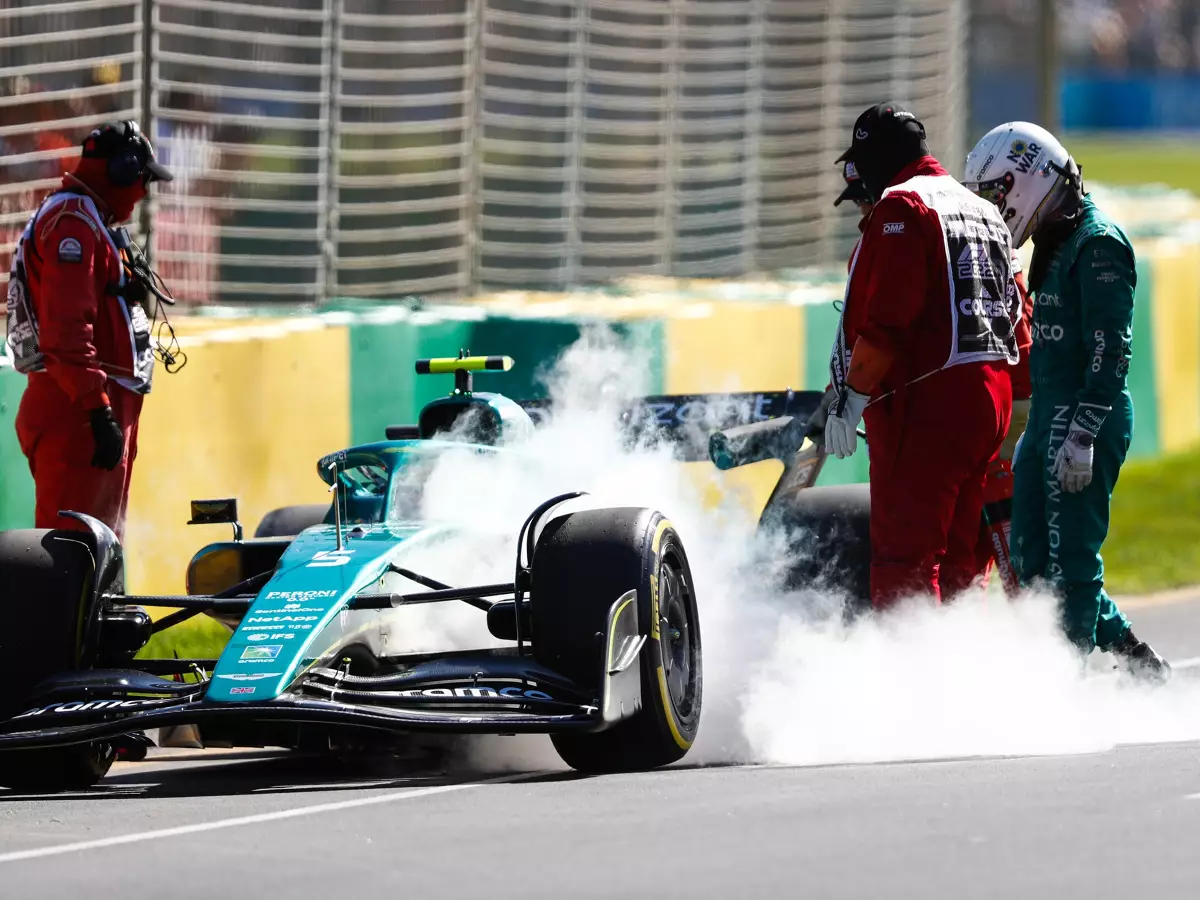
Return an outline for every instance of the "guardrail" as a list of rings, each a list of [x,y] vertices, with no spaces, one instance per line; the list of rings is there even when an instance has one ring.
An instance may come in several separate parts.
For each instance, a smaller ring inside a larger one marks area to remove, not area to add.
[[[965,0],[350,0],[66,0],[0,10],[0,141],[0,242],[7,252],[38,197],[54,186],[86,130],[105,118],[137,116],[178,178],[158,188],[143,220],[152,257],[182,302],[316,303],[338,296],[393,299],[410,294],[461,297],[489,287],[565,288],[634,274],[730,277],[788,266],[837,263],[855,237],[853,212],[831,208],[841,182],[835,160],[859,111],[887,96],[910,102],[927,121],[935,149],[954,168],[963,155]]]

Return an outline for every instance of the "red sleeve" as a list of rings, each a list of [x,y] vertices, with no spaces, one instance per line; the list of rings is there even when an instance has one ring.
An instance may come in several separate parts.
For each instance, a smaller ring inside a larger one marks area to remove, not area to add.
[[[929,290],[927,282],[929,245],[925,218],[932,214],[912,195],[893,194],[879,201],[873,209],[863,238],[865,255],[869,247],[870,270],[866,274],[866,308],[861,314],[858,335],[894,358],[907,342],[906,336],[925,306]]]
[[[1019,362],[1010,372],[1013,400],[1031,399],[1032,389],[1029,365],[1029,355],[1032,344],[1032,328],[1033,300],[1027,289],[1023,272],[1017,270],[1014,275],[1020,304],[1020,318],[1016,325],[1015,334],[1019,357]]]
[[[106,267],[106,246],[101,243],[89,222],[68,213],[58,216],[39,236],[38,242],[42,263],[38,304],[39,343],[45,358],[46,371],[71,399],[87,409],[108,405],[108,399],[104,393],[107,377],[99,367],[94,339],[94,326],[98,313],[97,270]]]

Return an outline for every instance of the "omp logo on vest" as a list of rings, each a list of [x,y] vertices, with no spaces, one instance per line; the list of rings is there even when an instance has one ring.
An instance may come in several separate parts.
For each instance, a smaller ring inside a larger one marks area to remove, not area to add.
[[[1014,163],[1018,171],[1024,174],[1028,173],[1042,152],[1040,145],[1035,142],[1027,142],[1020,140],[1014,140],[1006,157],[1008,161]]]
[[[905,222],[892,222],[883,224],[882,233],[885,234],[900,234],[904,233],[905,227]]]
[[[965,245],[956,262],[957,274],[960,279],[983,278],[994,278],[996,274],[995,269],[985,247],[980,243],[970,242]]]

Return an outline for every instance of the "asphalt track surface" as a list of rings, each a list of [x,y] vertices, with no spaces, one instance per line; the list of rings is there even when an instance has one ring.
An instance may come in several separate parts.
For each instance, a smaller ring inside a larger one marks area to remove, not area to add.
[[[873,898],[1189,898],[1200,896],[1200,743],[1127,745],[1095,754],[819,767],[681,767],[645,774],[584,778],[560,772],[520,773],[489,778],[405,767],[339,770],[290,755],[175,751],[174,758],[118,765],[95,791],[43,799],[0,793],[0,899],[82,898],[324,898],[399,896],[427,898],[739,898],[752,897]],[[1185,667],[1180,676],[1200,679],[1200,597],[1192,595],[1134,608],[1139,631]]]

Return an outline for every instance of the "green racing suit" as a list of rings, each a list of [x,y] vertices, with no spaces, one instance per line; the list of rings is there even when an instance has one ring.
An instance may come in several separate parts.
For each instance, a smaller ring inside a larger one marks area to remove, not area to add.
[[[1104,589],[1101,546],[1108,532],[1111,498],[1133,434],[1133,404],[1126,384],[1130,358],[1136,277],[1134,251],[1125,233],[1085,196],[1076,229],[1053,252],[1035,296],[1030,370],[1033,390],[1030,416],[1014,466],[1014,488],[1011,536],[1015,566],[1023,586],[1043,578],[1061,599],[1065,635],[1082,650],[1108,649],[1127,634],[1130,624]],[[1053,472],[1056,456],[1070,429],[1083,429],[1093,436],[1093,480],[1079,493],[1066,493]]]

